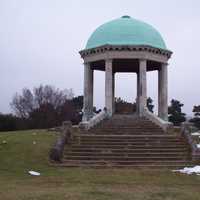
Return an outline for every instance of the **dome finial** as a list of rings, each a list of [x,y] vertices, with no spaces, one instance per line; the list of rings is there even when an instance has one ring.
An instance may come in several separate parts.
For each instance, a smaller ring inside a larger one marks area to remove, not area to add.
[[[120,18],[132,18],[128,15],[125,15]]]

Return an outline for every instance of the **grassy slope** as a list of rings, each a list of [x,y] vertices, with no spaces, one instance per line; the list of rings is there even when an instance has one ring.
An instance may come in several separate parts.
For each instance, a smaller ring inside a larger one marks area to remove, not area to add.
[[[56,168],[48,166],[48,153],[49,149],[56,137],[54,134],[43,131],[24,131],[18,132],[0,133],[0,200],[52,200],[56,199],[61,200],[67,199],[72,200],[134,200],[132,199],[143,200],[196,200],[200,200],[200,176],[190,176],[173,173],[169,171],[132,170],[116,169],[80,169]],[[33,177],[27,174],[28,170],[33,170],[41,172],[41,177]],[[3,140],[7,140],[7,144],[2,144]],[[36,140],[36,144],[32,143]]]

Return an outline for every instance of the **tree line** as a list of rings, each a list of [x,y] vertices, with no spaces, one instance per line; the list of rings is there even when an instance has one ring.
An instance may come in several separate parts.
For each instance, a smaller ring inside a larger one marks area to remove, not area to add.
[[[55,127],[61,125],[63,121],[71,120],[73,124],[77,124],[81,121],[82,117],[83,100],[83,96],[75,96],[72,89],[66,90],[68,89],[62,90],[49,85],[42,86],[36,87],[32,90],[25,88],[23,89],[21,94],[16,93],[10,104],[14,114],[0,114],[0,131],[22,130],[25,129],[39,129]],[[182,112],[182,107],[185,105],[178,100],[172,99],[168,108],[169,117],[169,121],[173,123],[174,125],[179,126],[182,122],[186,121],[186,114]],[[132,113],[136,111],[136,103],[130,103],[120,98],[116,98],[115,103],[116,113]],[[200,105],[193,106],[194,117],[190,121],[194,123],[196,127],[200,128]],[[153,100],[149,97],[147,100],[147,107],[153,114],[154,110]],[[94,106],[94,112],[97,113],[101,111],[96,109]]]
[[[24,88],[21,94],[15,94],[10,104],[14,114],[0,114],[0,130],[6,131],[9,130],[34,129],[50,128],[51,127],[60,126],[63,121],[70,120],[74,124],[79,123],[82,117],[83,96],[74,96],[73,91],[71,90],[61,90],[52,86],[48,85],[40,85],[39,87],[35,87],[32,91],[30,89]]]

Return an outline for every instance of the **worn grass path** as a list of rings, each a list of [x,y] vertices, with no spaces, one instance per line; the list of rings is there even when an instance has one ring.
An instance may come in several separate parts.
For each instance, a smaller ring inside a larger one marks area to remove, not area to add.
[[[104,169],[56,168],[48,165],[48,152],[56,137],[55,133],[51,133],[41,130],[36,130],[32,131],[24,131],[0,133],[0,200],[86,200],[200,200],[200,176],[191,176],[173,173],[167,170],[156,170],[146,169],[141,170],[127,169]],[[41,176],[35,177],[29,175],[27,170],[33,170],[41,172]]]

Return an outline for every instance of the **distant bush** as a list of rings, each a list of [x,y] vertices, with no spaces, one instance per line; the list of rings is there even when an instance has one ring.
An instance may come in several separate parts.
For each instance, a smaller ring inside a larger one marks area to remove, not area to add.
[[[20,130],[28,128],[27,124],[26,124],[25,120],[23,120],[11,114],[0,114],[0,131],[9,131]]]
[[[182,122],[186,121],[186,114],[182,112],[182,107],[185,105],[183,104],[179,101],[174,99],[172,99],[170,103],[170,106],[168,108],[169,117],[169,121],[173,123],[176,126],[180,126]]]
[[[121,114],[134,113],[136,110],[136,103],[130,103],[120,98],[115,98],[115,112],[119,114],[119,113]]]
[[[136,102],[131,103],[124,100],[120,98],[115,98],[115,111],[116,113],[125,114],[132,113],[136,112]],[[149,110],[149,111],[153,113],[154,105],[153,106],[153,101],[149,96],[147,99],[147,107]]]
[[[195,126],[199,129],[200,129],[200,105],[195,106],[193,107],[194,119],[193,117],[190,121],[193,123],[194,123]]]

